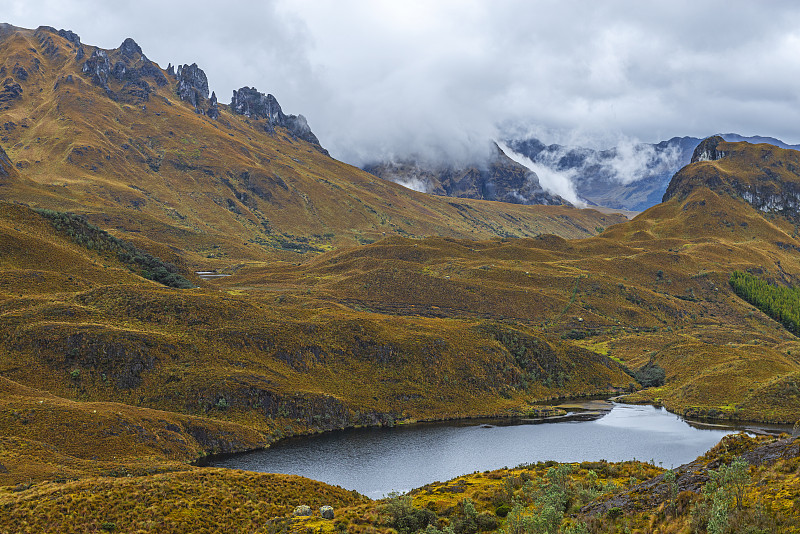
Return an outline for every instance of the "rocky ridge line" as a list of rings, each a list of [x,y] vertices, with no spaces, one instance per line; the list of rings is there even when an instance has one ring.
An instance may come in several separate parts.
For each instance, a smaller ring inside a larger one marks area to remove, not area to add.
[[[321,152],[327,155],[328,151],[321,147],[318,139],[311,130],[304,115],[286,115],[275,97],[271,94],[265,94],[258,91],[254,88],[242,87],[238,91],[234,89],[230,109],[235,113],[256,120],[264,120],[268,121],[262,126],[267,133],[273,133],[275,127],[286,128],[293,136],[313,144]]]

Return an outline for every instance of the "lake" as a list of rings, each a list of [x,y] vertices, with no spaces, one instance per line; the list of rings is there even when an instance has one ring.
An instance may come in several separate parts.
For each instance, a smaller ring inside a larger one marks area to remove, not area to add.
[[[588,408],[582,417],[554,422],[539,422],[516,420],[469,421],[403,425],[392,428],[352,429],[284,440],[265,450],[247,453],[212,462],[212,466],[275,473],[297,474],[359,492],[371,498],[380,498],[392,491],[404,492],[431,482],[448,480],[463,474],[550,460],[558,462],[643,460],[668,468],[692,461],[716,444],[723,436],[737,430],[727,427],[692,425],[662,408],[596,401],[587,404],[573,405],[577,413]]]

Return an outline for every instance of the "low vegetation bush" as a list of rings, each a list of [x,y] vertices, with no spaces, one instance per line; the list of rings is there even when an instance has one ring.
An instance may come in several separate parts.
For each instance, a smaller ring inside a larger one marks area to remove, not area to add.
[[[665,370],[656,363],[651,361],[637,371],[634,372],[634,377],[644,388],[664,386],[666,374]]]
[[[164,261],[138,248],[132,244],[114,237],[98,227],[90,223],[81,215],[45,209],[39,209],[38,213],[50,221],[53,226],[59,231],[70,237],[72,241],[81,246],[102,253],[114,254],[118,260],[145,278],[155,281],[169,287],[182,288],[190,288],[194,285],[179,273],[175,265]]]

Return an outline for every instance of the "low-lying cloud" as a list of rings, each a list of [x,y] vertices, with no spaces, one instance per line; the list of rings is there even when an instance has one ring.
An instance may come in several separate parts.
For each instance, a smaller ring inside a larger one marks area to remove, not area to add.
[[[504,143],[497,141],[498,145],[505,154],[511,159],[532,171],[538,176],[539,182],[543,189],[552,194],[558,195],[567,200],[576,206],[581,207],[585,206],[585,202],[579,198],[573,181],[577,172],[575,169],[563,170],[557,170],[557,165],[554,163],[549,165],[545,162],[536,162],[512,149]]]
[[[268,0],[257,2],[230,0],[221,10],[186,1],[165,2],[145,0],[130,5],[99,0],[9,0],[3,7],[9,23],[31,28],[43,24],[75,30],[86,43],[115,48],[126,37],[133,37],[159,65],[197,62],[206,72],[222,104],[228,102],[233,89],[246,85],[274,94],[288,113],[303,113],[322,143],[334,156],[356,165],[418,154],[430,160],[466,161],[486,150],[486,140],[499,137],[496,125],[510,121],[537,126],[553,134],[542,141],[600,148],[616,145],[602,140],[624,137],[652,142],[684,135],[703,137],[717,131],[770,135],[795,143],[800,142],[795,126],[800,120],[796,80],[800,79],[799,4],[789,1],[771,1],[768,7],[746,0],[695,2],[684,0],[657,3],[616,0],[580,3],[515,0],[501,2],[336,0]],[[634,179],[647,155],[633,151],[618,158],[611,169],[621,181]],[[590,143],[563,143],[565,137],[585,137]]]

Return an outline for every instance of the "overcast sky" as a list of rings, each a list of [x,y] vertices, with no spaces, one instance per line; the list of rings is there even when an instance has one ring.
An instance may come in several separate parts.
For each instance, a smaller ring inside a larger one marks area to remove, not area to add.
[[[84,43],[115,49],[126,36],[136,39],[148,57],[166,68],[167,63],[199,63],[222,104],[230,102],[232,90],[247,85],[275,95],[286,113],[303,114],[323,145],[337,158],[356,164],[375,158],[412,152],[459,157],[486,149],[486,139],[498,137],[497,126],[513,124],[537,135],[546,142],[572,142],[600,148],[612,145],[620,139],[654,142],[676,136],[731,132],[772,136],[800,144],[800,3],[791,1],[643,1],[423,0],[287,0],[206,2],[202,1],[14,0],[5,0],[2,12],[10,24],[31,28],[44,24],[76,31]]]

